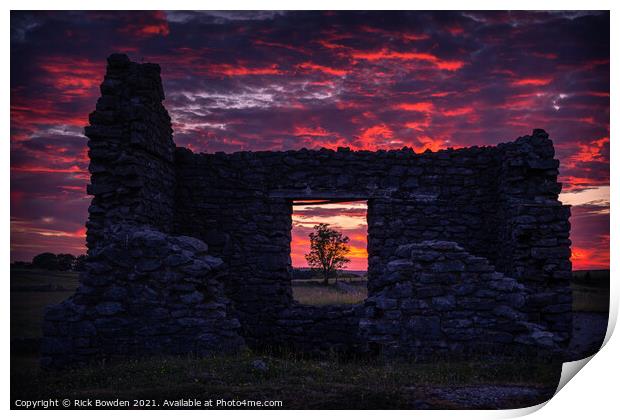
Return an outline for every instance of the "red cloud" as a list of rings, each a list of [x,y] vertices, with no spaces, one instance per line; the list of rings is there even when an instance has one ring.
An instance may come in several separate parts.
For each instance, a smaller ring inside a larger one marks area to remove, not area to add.
[[[452,26],[445,28],[447,32],[454,36],[460,35],[464,33],[464,29],[460,26],[454,25],[456,26]]]
[[[604,186],[609,185],[609,178],[600,179],[600,177],[570,176],[563,176],[561,174],[559,179],[563,185],[562,189],[564,192],[575,191],[581,190],[598,186]]]
[[[298,67],[302,69],[322,72],[330,75],[339,76],[345,76],[349,71],[332,67],[319,65],[309,62],[304,62],[306,63],[301,63]]]
[[[66,173],[77,174],[85,171],[85,170],[76,165],[74,165],[67,167],[56,168],[48,166],[40,165],[30,165],[26,164],[24,165],[11,166],[11,171],[27,172],[31,172],[35,173],[39,172],[46,173]]]
[[[593,248],[585,248],[573,246],[572,248],[571,259],[573,267],[573,270],[600,269],[608,269],[610,264],[609,241],[609,237],[606,238],[606,245],[601,243],[601,247]]]
[[[421,153],[428,149],[428,150],[435,151],[439,150],[445,146],[445,141],[431,137],[426,135],[418,136],[418,140],[423,146],[413,146],[414,152]]]
[[[587,92],[587,95],[598,97],[609,97],[610,95],[610,93],[609,92],[605,92],[589,91],[591,92]]]
[[[527,79],[522,79],[514,81],[511,84],[514,86],[544,86],[550,84],[553,80],[553,78],[525,78]]]
[[[48,88],[35,96],[30,92],[26,92],[21,88],[13,88],[11,92],[11,125],[13,129],[21,129],[31,133],[36,130],[36,125],[62,125],[82,127],[87,124],[91,105],[95,100],[105,67],[105,63],[92,61],[85,59],[56,56],[44,56],[38,62],[39,74],[36,80]],[[29,138],[22,133],[12,136],[13,140]],[[66,104],[71,104],[71,106],[62,106]]]
[[[460,116],[473,113],[475,109],[471,106],[465,106],[463,107],[450,109],[446,109],[442,110],[442,114],[449,117],[456,116]]]
[[[316,42],[325,48],[331,50],[342,49],[346,48],[345,46],[340,44],[334,43],[328,40],[317,40]]]
[[[261,76],[282,75],[286,73],[276,64],[265,64],[252,62],[244,59],[233,59],[228,62],[214,62],[213,56],[214,50],[206,47],[200,48],[182,47],[174,49],[172,53],[165,55],[149,55],[148,60],[160,64],[164,70],[164,79],[184,79],[190,76],[205,76],[226,77],[249,76]]]
[[[206,66],[207,73],[230,77],[240,76],[263,75],[279,75],[284,73],[275,64],[267,67],[248,67],[243,65],[239,65],[220,63],[222,64],[211,64]]]
[[[454,92],[438,92],[434,93],[431,93],[430,96],[433,97],[445,97],[449,95],[456,93]]]
[[[359,148],[365,150],[375,150],[388,147],[391,140],[393,140],[393,131],[385,124],[379,124],[363,130],[361,134],[360,134],[356,143]]]
[[[154,11],[152,12],[146,12],[137,16],[136,18],[132,19],[132,22],[121,28],[119,32],[140,38],[149,38],[155,36],[168,36],[170,32],[169,26],[166,17],[165,12],[161,11]]]
[[[356,59],[371,61],[390,60],[419,61],[428,62],[432,64],[440,70],[455,71],[463,67],[465,63],[463,61],[455,60],[443,60],[436,56],[430,53],[408,52],[397,52],[384,49],[375,52],[354,51],[351,56]]]
[[[61,57],[59,56],[48,56],[42,58],[39,67],[43,74],[42,78],[49,86],[53,86],[61,96],[80,96],[96,95],[98,87],[102,80],[102,75],[105,70],[105,65],[101,62],[95,62],[85,59]]]
[[[429,102],[419,102],[417,103],[403,103],[395,105],[394,108],[401,110],[409,111],[426,112],[431,112],[434,108],[433,103]]]
[[[415,34],[409,33],[411,34],[403,34],[401,35],[402,39],[406,40],[407,41],[416,41],[425,40],[430,38],[430,36],[426,34]]]
[[[539,92],[531,92],[533,93],[528,93],[513,95],[509,96],[504,104],[500,104],[496,105],[496,107],[510,111],[513,111],[525,109],[531,109],[539,106],[542,96],[537,93]],[[522,115],[529,119],[529,115]]]
[[[603,155],[603,150],[609,146],[609,137],[603,137],[598,139],[593,140],[588,143],[581,142],[579,145],[579,151],[575,154],[569,157],[569,159],[564,163],[566,167],[573,168],[579,164],[585,162],[598,161],[607,162],[607,157]]]
[[[88,124],[88,111],[78,109],[70,112],[55,109],[55,104],[51,101],[43,99],[27,98],[12,99],[11,108],[11,123],[12,127],[17,127],[26,129],[32,131],[35,125],[65,125],[82,127]],[[15,140],[15,136],[11,137]]]
[[[423,131],[429,127],[430,125],[430,119],[425,119],[424,121],[414,122],[407,122],[404,124],[406,128],[413,129],[419,131]]]
[[[312,128],[311,127],[295,126],[294,131],[294,135],[298,136],[319,137],[325,137],[333,135],[333,134],[320,127]]]

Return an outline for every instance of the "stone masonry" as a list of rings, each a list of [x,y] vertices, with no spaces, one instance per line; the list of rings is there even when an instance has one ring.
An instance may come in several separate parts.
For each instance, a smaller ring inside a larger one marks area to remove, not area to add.
[[[91,182],[87,190],[93,197],[87,228],[88,264],[76,296],[47,312],[43,361],[54,366],[98,356],[193,353],[199,354],[241,347],[290,347],[304,352],[400,350],[418,356],[437,348],[460,353],[477,342],[562,349],[568,342],[571,324],[569,208],[557,200],[562,185],[557,182],[559,162],[554,157],[553,143],[543,130],[494,147],[474,147],[415,153],[412,149],[369,151],[353,151],[347,148],[276,152],[194,153],[173,143],[170,118],[162,103],[164,96],[158,65],[132,63],[125,55],[110,55],[100,97],[85,132],[89,140]],[[369,301],[357,306],[309,307],[293,302],[291,283],[291,219],[293,200],[340,199],[368,201]],[[140,243],[125,266],[101,256],[104,249],[122,246],[117,237],[132,237],[137,232],[162,235],[163,245]],[[159,296],[148,304],[164,309],[157,318],[125,312],[151,288]],[[122,304],[123,310],[113,314],[96,312],[98,305],[111,303],[105,294],[114,285],[131,292]],[[176,267],[166,259],[178,252],[178,238],[192,238],[205,246],[199,254],[180,253],[190,259]],[[69,328],[83,321],[104,323],[108,316],[118,321],[118,329],[75,331]],[[203,297],[200,302],[186,303],[171,290],[192,285]],[[190,305],[209,305],[211,301],[223,306],[215,318]],[[157,334],[129,338],[143,321]],[[197,277],[177,267],[204,266],[212,270]],[[415,260],[416,246],[422,255],[439,255],[431,265]],[[177,330],[164,327],[194,321],[197,327]],[[408,309],[422,298],[428,307],[415,312]],[[514,284],[514,291],[494,287],[496,281]],[[176,305],[186,304],[190,315],[177,315]],[[174,273],[165,286],[160,280],[162,273]],[[379,307],[392,304],[389,299],[397,299],[397,309]],[[202,293],[205,283],[218,292]],[[401,329],[387,327],[388,321],[401,324]],[[456,261],[453,265],[437,264],[441,260]],[[458,294],[465,287],[472,289],[467,294]],[[119,327],[126,321],[132,326],[127,329]],[[159,254],[146,249],[152,245]],[[411,293],[403,297],[401,288]],[[219,258],[224,264],[211,264]]]
[[[543,349],[554,349],[566,337],[545,330],[539,323],[533,322],[525,310],[529,296],[524,285],[496,271],[485,258],[472,256],[454,242],[434,240],[400,246],[389,262],[376,292],[365,302],[365,313],[360,322],[360,332],[370,349],[384,353],[423,356],[430,356],[439,352],[461,352],[481,349],[486,350],[504,346],[533,345]]]
[[[185,354],[206,355],[221,351],[234,352],[246,345],[239,333],[240,322],[232,315],[230,302],[224,295],[222,278],[225,273],[222,260],[207,254],[208,246],[198,239],[184,236],[171,236],[150,228],[119,224],[104,231],[105,245],[90,251],[85,273],[81,277],[81,284],[74,296],[61,304],[48,309],[43,327],[45,337],[42,346],[44,366],[80,365],[94,357],[102,357],[169,354]]]

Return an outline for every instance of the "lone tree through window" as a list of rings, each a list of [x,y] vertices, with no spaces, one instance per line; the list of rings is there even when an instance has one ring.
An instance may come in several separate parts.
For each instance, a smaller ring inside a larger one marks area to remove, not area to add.
[[[310,267],[320,272],[323,278],[324,285],[328,284],[330,276],[336,276],[338,271],[345,268],[350,261],[347,256],[350,251],[348,244],[349,238],[337,230],[330,228],[330,224],[320,223],[314,227],[314,231],[309,234],[310,242],[310,251],[305,257]]]

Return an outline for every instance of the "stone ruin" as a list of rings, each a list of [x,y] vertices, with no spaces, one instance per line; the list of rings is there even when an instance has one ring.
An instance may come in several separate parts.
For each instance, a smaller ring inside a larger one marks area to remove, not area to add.
[[[133,63],[123,54],[110,55],[100,98],[87,126],[91,179],[87,192],[93,196],[87,227],[88,259],[76,295],[46,311],[43,327],[42,364],[48,367],[74,366],[105,358],[233,352],[243,348],[289,348],[309,354],[323,354],[330,351],[415,357],[443,353],[453,356],[488,349],[523,347],[560,354],[567,346],[571,330],[569,208],[557,200],[561,187],[552,141],[543,130],[493,147],[474,147],[416,153],[412,150],[351,151],[347,148],[277,152],[197,153],[174,145],[170,118],[162,103],[164,97],[159,65]],[[306,306],[293,301],[290,252],[293,204],[295,200],[366,200],[368,207],[368,299],[360,305]]]

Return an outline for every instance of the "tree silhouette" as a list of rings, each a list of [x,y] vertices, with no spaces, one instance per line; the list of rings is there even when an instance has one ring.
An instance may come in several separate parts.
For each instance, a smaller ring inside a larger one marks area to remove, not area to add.
[[[59,268],[58,257],[54,254],[49,252],[45,252],[37,255],[33,258],[32,263],[33,267],[41,269],[52,270],[58,270]]]
[[[328,224],[322,223],[314,226],[314,231],[309,234],[311,244],[310,249],[310,253],[305,255],[305,257],[310,267],[321,272],[323,279],[323,283],[327,286],[330,275],[336,273],[338,269],[343,269],[350,260],[346,256],[350,250],[347,244],[349,240],[348,236],[343,236],[342,233],[330,228]]]
[[[58,269],[62,271],[68,271],[73,269],[73,267],[75,260],[75,256],[74,256],[70,254],[57,254],[56,259],[57,257],[58,265]]]
[[[86,257],[85,253],[77,256],[74,262],[73,269],[75,271],[76,271],[80,272],[85,270]]]

